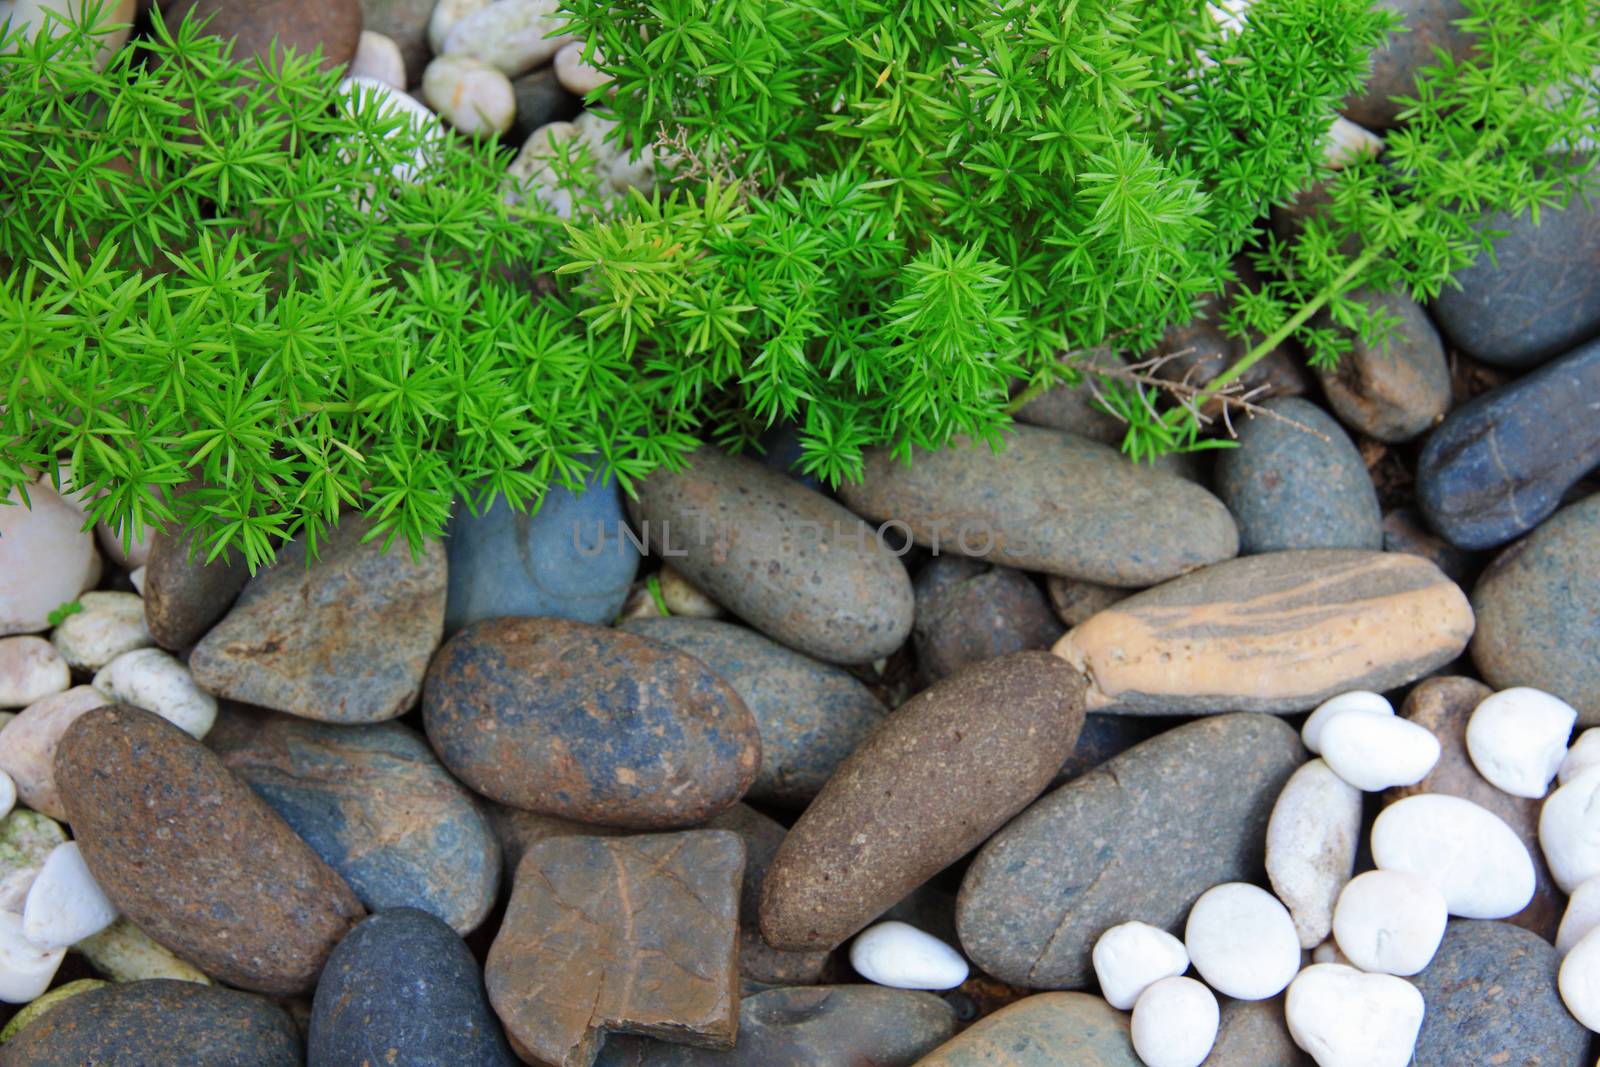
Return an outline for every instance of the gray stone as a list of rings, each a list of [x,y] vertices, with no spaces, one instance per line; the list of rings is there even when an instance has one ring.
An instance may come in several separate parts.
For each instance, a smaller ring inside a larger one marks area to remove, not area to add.
[[[739,971],[744,981],[768,985],[810,985],[822,980],[831,958],[827,951],[785,951],[771,947],[761,936],[759,928],[759,910],[762,890],[766,875],[787,832],[783,825],[741,802],[708,821],[704,827],[736,832],[745,844],[746,862],[740,897]]]
[[[1363,90],[1346,101],[1343,110],[1352,121],[1376,130],[1386,129],[1397,124],[1400,107],[1391,98],[1416,96],[1415,77],[1419,69],[1437,64],[1435,49],[1442,49],[1459,61],[1472,54],[1475,37],[1455,26],[1454,22],[1468,14],[1466,5],[1458,0],[1378,0],[1377,7],[1400,14],[1405,28],[1390,35],[1387,44],[1373,53],[1371,73]]]
[[[1049,648],[1064,632],[1037,585],[1023,572],[958,556],[939,556],[924,567],[915,580],[916,614],[913,637],[919,665],[930,682],[939,680],[968,665],[1013,652]]]

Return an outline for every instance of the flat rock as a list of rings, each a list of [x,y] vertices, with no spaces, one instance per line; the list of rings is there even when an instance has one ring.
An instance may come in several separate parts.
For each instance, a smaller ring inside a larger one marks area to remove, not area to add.
[[[120,911],[157,941],[219,980],[262,993],[293,994],[309,990],[333,946],[365,913],[345,882],[262,800],[203,745],[156,715],[125,705],[115,705],[86,712],[64,733],[57,750],[55,776],[84,859],[98,884]]]
[[[230,553],[208,564],[202,555],[190,555],[190,538],[157,533],[152,537],[150,555],[146,567],[143,594],[146,627],[158,645],[176,652],[194,645],[226,613],[250,577],[248,570],[238,553]]]
[[[458,504],[446,540],[449,570],[445,626],[448,633],[482,619],[506,616],[552,616],[599,624],[612,623],[623,605],[640,562],[640,551],[626,535],[620,491],[612,481],[592,478],[581,494],[557,485],[545,494],[536,514],[517,513],[499,495],[481,515],[474,516],[464,505]]]
[[[298,539],[283,549],[275,563],[248,582],[232,610],[195,647],[188,664],[197,682],[207,690],[230,699],[322,721],[342,723],[368,723],[397,717],[415,704],[427,665],[441,638],[446,586],[445,550],[435,541],[416,559],[403,543],[384,553],[380,539],[361,543],[371,525],[351,516],[319,541],[317,562],[307,567],[305,542]]]
[[[1400,107],[1390,98],[1415,96],[1415,78],[1419,69],[1437,64],[1435,49],[1441,48],[1459,61],[1471,54],[1475,37],[1457,28],[1453,22],[1468,15],[1466,5],[1458,0],[1379,0],[1377,8],[1394,12],[1402,17],[1404,29],[1391,34],[1385,46],[1376,50],[1372,57],[1372,68],[1363,90],[1345,101],[1343,113],[1354,122],[1373,129],[1384,129],[1397,124]]]
[[[1566,491],[1600,462],[1600,411],[1594,406],[1600,393],[1600,341],[1596,341],[1516,380],[1473,399],[1451,413],[1429,437],[1417,461],[1417,499],[1427,522],[1451,543],[1466,549],[1494,548],[1530,531],[1557,509]]]
[[[549,618],[507,618],[474,623],[444,644],[428,672],[423,715],[429,740],[445,765],[478,793],[529,810],[587,822],[646,829],[686,826],[701,822],[737,801],[754,781],[762,756],[757,724],[737,694],[700,661],[650,638],[573,621]]]
[[[595,1067],[824,1067],[828,1065],[869,1065],[873,1067],[908,1067],[953,1036],[956,1023],[954,1010],[941,998],[928,993],[864,985],[769,989],[744,999],[740,1006],[737,1046],[730,1052],[709,1051],[647,1038],[619,1037],[606,1041]]]
[[[1013,567],[1125,587],[1144,587],[1237,554],[1239,538],[1232,518],[1219,500],[1193,482],[1135,463],[1107,445],[1051,430],[1018,424],[1007,433],[1003,450],[959,441],[937,451],[917,451],[909,465],[882,449],[868,449],[862,481],[841,487],[841,496],[858,514],[908,528],[916,543],[939,551],[984,558]],[[1138,539],[1126,536],[1132,528],[1141,531]]]
[[[1132,1046],[1128,1016],[1115,1010],[1099,997],[1081,993],[1042,993],[1017,1001],[986,1017],[920,1061],[914,1067],[1143,1067]]]
[[[793,952],[773,948],[760,936],[759,909],[765,878],[787,832],[784,825],[741,802],[708,821],[704,827],[737,833],[745,844],[746,863],[741,887],[739,909],[739,966],[741,978],[753,984],[790,986],[810,985],[822,981],[831,960],[827,951]]]
[[[1042,791],[1071,751],[1082,722],[1082,676],[1045,652],[1024,652],[979,663],[918,694],[900,708],[846,759],[785,839],[767,875],[761,907],[761,930],[768,943],[777,948],[823,950],[834,948],[946,866],[975,848]]]
[[[84,516],[68,502],[47,487],[29,486],[27,506],[15,488],[0,505],[0,636],[48,630],[50,612],[75,599],[92,581],[98,567],[93,531],[83,529]]]
[[[740,625],[721,621],[676,616],[631,621],[620,628],[673,647],[703,662],[736,692],[757,723],[761,744],[761,767],[749,790],[748,799],[788,807],[802,807],[810,801],[843,760],[887,714],[877,698],[848,672],[810,658]]]
[[[1448,410],[1451,399],[1451,377],[1440,336],[1422,307],[1402,293],[1377,293],[1361,290],[1351,296],[1370,309],[1398,321],[1385,345],[1369,345],[1358,335],[1351,337],[1351,348],[1332,371],[1317,372],[1329,404],[1345,424],[1360,433],[1380,441],[1394,443],[1408,441],[1431,428]]]
[[[0,1048],[0,1067],[143,1067],[147,1065],[182,1064],[186,1067],[298,1067],[302,1062],[302,1044],[291,1018],[282,1008],[262,997],[223,988],[162,979],[105,985],[67,999],[30,1024]]]
[[[1218,1033],[1211,1054],[1202,1062],[1202,1067],[1312,1067],[1313,1060],[1294,1043],[1285,1019],[1283,996],[1260,1001],[1241,1001],[1220,997],[1220,1021]]]
[[[1182,923],[1195,899],[1218,883],[1261,880],[1267,823],[1281,788],[1306,755],[1293,728],[1278,719],[1253,713],[1210,717],[1160,734],[1042,798],[987,842],[967,871],[958,900],[957,919],[962,948],[977,967],[1010,984],[1031,988],[1081,988],[1092,981],[1091,951],[1101,932],[1136,919],[1181,936]]]
[[[827,497],[754,460],[702,447],[689,458],[689,466],[679,474],[660,470],[637,482],[638,497],[628,502],[629,513],[653,547],[697,587],[769,637],[828,662],[866,664],[895,652],[909,635],[913,617],[912,586],[903,564],[874,530]]]
[[[1315,405],[1298,397],[1267,400],[1260,406],[1277,417],[1264,415],[1236,424],[1238,447],[1221,453],[1215,471],[1216,491],[1238,522],[1241,553],[1252,554],[1298,549],[1377,549],[1382,547],[1381,513],[1376,492],[1359,453],[1339,423]]]
[[[522,860],[502,926],[490,950],[485,973],[489,997],[517,1052],[527,1061],[558,1067],[590,1067],[607,1032],[632,1033],[715,1049],[733,1048],[738,1022],[738,901],[745,856],[739,836],[725,830],[612,837],[567,837],[547,839],[532,846]]]
[[[206,740],[228,768],[257,792],[348,884],[370,911],[408,907],[431,913],[463,934],[479,926],[495,902],[501,868],[499,844],[469,794],[440,764],[422,737],[406,726],[394,722],[362,726],[336,726],[279,715],[226,710]]]
[[[460,1064],[475,1067],[516,1067],[517,1062],[489,1005],[478,963],[458,934],[431,914],[403,906],[372,915],[347,934],[329,958],[316,988],[307,1043],[311,1065]]]
[[[915,579],[916,615],[912,639],[919,663],[929,682],[940,680],[967,665],[1013,652],[1049,648],[1064,631],[1038,586],[1024,572],[958,556],[939,556],[923,568]]]
[[[1566,904],[1566,897],[1552,879],[1539,843],[1538,829],[1541,801],[1513,796],[1494,787],[1479,774],[1468,753],[1465,739],[1466,727],[1475,708],[1494,691],[1475,680],[1455,675],[1427,678],[1412,688],[1400,710],[1402,716],[1430,730],[1440,743],[1440,758],[1431,772],[1416,785],[1392,788],[1383,795],[1386,803],[1423,793],[1443,793],[1472,801],[1502,819],[1524,844],[1533,862],[1536,888],[1533,899],[1524,910],[1506,920],[1553,942]]]
[[[1501,922],[1452,919],[1432,963],[1412,981],[1422,993],[1427,1007],[1412,1063],[1416,1067],[1460,1067],[1467,1064],[1582,1064],[1589,1063],[1591,1035],[1568,1014],[1557,991],[1558,954],[1550,944],[1522,928]]]
[[[1465,594],[1426,559],[1407,555],[1351,550],[1309,550],[1264,554],[1218,564],[1123,600],[1070,631],[1053,651],[1089,674],[1088,708],[1128,714],[1203,714],[1239,710],[1287,713],[1309,710],[1330,697],[1358,688],[1380,692],[1401,686],[1450,662],[1464,650],[1473,631],[1473,614]]]
[[[233,0],[163,0],[157,5],[166,23],[175,29],[182,17],[209,18],[205,32],[234,41],[233,57],[242,61],[266,55],[273,41],[307,55],[319,47],[322,51],[322,70],[332,70],[347,63],[354,56],[364,24],[360,0],[250,0],[246,4]]]
[[[1600,601],[1600,494],[1593,494],[1557,512],[1525,539],[1507,548],[1481,577],[1473,591],[1473,606],[1481,621],[1472,646],[1472,658],[1485,680],[1497,688],[1529,686],[1554,694],[1578,710],[1580,726],[1600,725],[1600,615],[1595,610]]]

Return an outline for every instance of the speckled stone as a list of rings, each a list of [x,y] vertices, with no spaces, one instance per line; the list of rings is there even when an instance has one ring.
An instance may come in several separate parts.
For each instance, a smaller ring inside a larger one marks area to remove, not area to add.
[[[1121,420],[1103,410],[1096,404],[1094,391],[1082,384],[1077,385],[1059,384],[1035,397],[1016,411],[1014,416],[1019,422],[1066,432],[1111,446],[1119,446],[1127,427]],[[1094,352],[1096,362],[1114,365],[1114,356],[1102,350]]]
[[[88,711],[68,729],[57,748],[55,773],[81,853],[96,881],[119,910],[153,938],[215,978],[257,992],[285,995],[309,991],[331,948],[365,912],[350,889],[282,819],[207,748],[158,716],[124,704]]]
[[[328,960],[315,992],[308,1038],[308,1063],[330,1067],[369,1064],[373,1067],[430,1067],[449,1063],[482,1067],[514,1067],[518,1062],[490,1008],[478,963],[458,934],[428,912],[401,907],[371,915],[345,936]]]
[[[624,630],[667,644],[703,662],[735,691],[754,717],[761,738],[762,766],[748,792],[749,800],[801,808],[813,798],[841,762],[882,719],[887,710],[868,689],[847,672],[809,658],[740,625],[713,620],[673,617],[636,620],[623,625]]]
[[[1453,581],[1465,588],[1487,560],[1485,554],[1458,548],[1428,529],[1420,513],[1411,508],[1397,508],[1385,513],[1383,520],[1384,548],[1386,552],[1416,555],[1429,560]]]
[[[1389,789],[1384,795],[1384,804],[1422,793],[1446,794],[1470,800],[1502,819],[1515,833],[1527,849],[1535,870],[1535,894],[1526,909],[1507,920],[1553,943],[1567,899],[1552,879],[1537,837],[1541,800],[1512,796],[1491,785],[1479,774],[1466,748],[1466,726],[1478,704],[1494,691],[1469,677],[1441,676],[1422,680],[1411,690],[1399,711],[1402,716],[1430,730],[1440,742],[1440,757],[1432,770],[1417,784]]]
[[[761,932],[771,946],[792,950],[834,948],[940,870],[969,852],[1032,800],[1045,787],[1071,751],[1082,722],[1082,675],[1044,652],[1022,652],[977,664],[918,694],[899,709],[846,760],[785,838],[766,879],[760,913]]]
[[[1241,1001],[1219,996],[1220,1006],[1219,1030],[1211,1054],[1202,1062],[1202,1067],[1313,1067],[1313,1060],[1295,1045],[1287,1027],[1283,996],[1261,1001]]]
[[[1294,729],[1280,720],[1254,713],[1215,716],[1164,732],[1045,796],[988,841],[967,871],[958,898],[957,920],[962,948],[977,967],[1012,985],[1034,988],[1081,988],[1093,980],[1090,952],[1098,936],[1113,925],[1137,919],[1176,933],[1198,895],[1219,882],[1261,880],[1267,821],[1283,784],[1306,756]]]
[[[1132,591],[1081,580],[1052,575],[1046,578],[1046,589],[1051,605],[1060,621],[1069,628],[1080,624],[1102,610],[1131,595]]]
[[[185,1067],[298,1067],[302,1062],[302,1042],[288,1014],[265,998],[232,990],[169,980],[151,980],[107,985],[70,998],[33,1023],[0,1048],[0,1067],[152,1067],[181,1064]]]
[[[250,576],[241,556],[232,553],[207,564],[203,555],[190,558],[188,538],[156,533],[152,538],[143,592],[146,627],[158,645],[173,651],[185,649],[199,641],[216,622],[225,615]]]
[[[644,1038],[619,1037],[606,1041],[595,1067],[823,1067],[853,1065],[868,1067],[907,1067],[954,1035],[956,1019],[953,1009],[942,999],[927,993],[865,985],[771,989],[746,998],[741,1002],[737,1046],[730,1052],[716,1052]]]
[[[1513,382],[1478,397],[1452,412],[1427,441],[1417,462],[1417,495],[1420,508],[1431,526],[1453,544],[1470,550],[1497,547],[1531,530],[1554,511],[1567,490],[1600,462],[1600,341],[1595,341]]]
[[[1045,993],[1024,998],[988,1016],[917,1063],[915,1067],[1123,1067],[1143,1067],[1132,1046],[1127,1014],[1115,1010],[1099,997],[1081,993]]]
[[[1382,544],[1381,514],[1376,492],[1359,453],[1339,423],[1311,402],[1297,398],[1267,400],[1262,406],[1282,419],[1263,415],[1237,424],[1238,447],[1221,453],[1215,471],[1217,493],[1238,521],[1241,553],[1252,554],[1299,549],[1379,549]]]
[[[831,500],[755,460],[703,448],[693,454],[683,473],[659,471],[638,482],[638,499],[628,501],[629,512],[652,547],[695,585],[767,636],[827,662],[867,664],[895,652],[909,635],[913,617],[912,588],[904,566],[874,530]]]
[[[665,828],[698,824],[737,801],[754,781],[762,756],[757,724],[735,691],[696,659],[649,638],[568,620],[515,618],[477,622],[446,642],[428,671],[423,715],[429,740],[445,765],[477,792],[510,805],[581,821],[637,828]]]
[[[490,1000],[517,1052],[527,1061],[555,1067],[590,1067],[607,1032],[632,1033],[717,1049],[733,1048],[738,1022],[737,934],[739,889],[745,858],[740,836],[724,830],[614,837],[565,837],[548,839],[531,846],[518,868],[511,901],[488,957],[485,976]]]
[[[1087,714],[1073,749],[1051,783],[1053,788],[1090,771],[1158,732],[1162,723],[1158,720],[1111,714]]]
[[[234,41],[233,56],[244,61],[267,54],[272,41],[306,54],[320,47],[323,54],[321,69],[332,70],[347,63],[355,55],[363,25],[362,7],[358,0],[178,0],[163,0],[157,5],[166,23],[175,28],[181,19],[193,12],[195,18],[209,18],[205,32]]]
[[[1386,692],[1449,663],[1464,650],[1473,630],[1473,613],[1464,593],[1427,560],[1409,555],[1349,550],[1311,550],[1262,554],[1219,564],[1128,598],[1067,633],[1053,651],[1089,674],[1088,709],[1150,715],[1203,714],[1241,710],[1287,713],[1308,710],[1332,696],[1358,688]]]
[[[1331,408],[1350,429],[1383,442],[1396,443],[1410,440],[1437,424],[1451,405],[1451,376],[1439,334],[1421,306],[1401,293],[1376,293],[1361,289],[1351,296],[1373,312],[1398,321],[1392,334],[1383,345],[1369,345],[1358,335],[1351,335],[1352,349],[1341,357],[1335,370],[1317,372]]]
[[[305,542],[298,539],[281,551],[275,563],[248,582],[232,610],[197,644],[188,663],[196,681],[208,691],[230,699],[327,722],[366,723],[395,718],[416,703],[425,669],[442,636],[446,583],[446,556],[440,544],[431,542],[417,558],[400,542],[384,553],[381,538],[362,544],[371,524],[357,517],[348,517],[318,541],[318,561],[307,568]]]
[[[620,611],[638,568],[640,552],[625,534],[620,492],[612,482],[593,479],[581,495],[557,486],[546,493],[536,514],[517,513],[499,496],[483,514],[475,516],[459,503],[451,522],[446,543],[449,565],[445,626],[447,633],[483,619],[508,616],[548,616],[609,625]]]
[[[1007,433],[1002,451],[959,440],[938,451],[917,451],[908,466],[883,449],[868,449],[862,481],[842,486],[840,493],[853,510],[870,518],[908,527],[916,543],[944,552],[986,558],[996,563],[1120,586],[1145,586],[1236,554],[1239,544],[1233,520],[1221,502],[1197,484],[1129,460],[1109,446],[1052,430],[1018,424]]]
[[[1346,101],[1342,111],[1352,121],[1377,131],[1397,125],[1400,106],[1392,101],[1393,96],[1415,96],[1415,76],[1419,69],[1437,64],[1435,49],[1442,48],[1459,61],[1471,54],[1475,37],[1452,24],[1467,15],[1466,5],[1458,0],[1379,0],[1375,7],[1400,14],[1405,28],[1390,35],[1387,44],[1373,53],[1371,72],[1363,90]]]
[[[364,21],[363,28],[389,37],[400,47],[408,76],[414,82],[419,79],[431,53],[427,37],[428,25],[436,0],[360,0]]]
[[[1472,647],[1472,658],[1485,680],[1497,688],[1531,686],[1555,694],[1578,710],[1580,726],[1600,726],[1600,494],[1593,494],[1555,513],[1528,537],[1506,549],[1482,575],[1473,591],[1473,605],[1480,623]]]
[[[1038,586],[1023,572],[957,556],[940,556],[923,568],[915,581],[916,615],[913,636],[918,661],[930,683],[950,675],[965,666],[1012,652],[1049,648],[1064,631]]]
[[[1430,965],[1411,981],[1421,990],[1427,1008],[1415,1050],[1413,1067],[1463,1067],[1467,1065],[1577,1065],[1591,1062],[1591,1036],[1566,1010],[1557,991],[1558,955],[1552,946],[1528,931],[1506,923],[1455,919],[1450,921],[1441,944]]]
[[[759,908],[765,878],[787,832],[780,823],[741,802],[707,822],[705,828],[727,830],[738,834],[745,844],[746,862],[740,897],[739,963],[741,977],[747,981],[764,985],[812,985],[822,980],[830,961],[829,953],[823,951],[791,952],[773,948],[762,938],[759,928]]]
[[[371,911],[412,906],[434,915],[464,935],[481,923],[494,903],[501,869],[499,845],[469,793],[444,770],[424,740],[408,727],[393,722],[366,726],[336,726],[274,714],[228,709],[206,739],[228,768],[252,787],[346,882]]]

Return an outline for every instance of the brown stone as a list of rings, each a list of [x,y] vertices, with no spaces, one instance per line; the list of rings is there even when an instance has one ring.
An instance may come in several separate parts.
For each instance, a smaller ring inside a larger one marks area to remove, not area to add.
[[[1082,580],[1050,575],[1046,581],[1047,592],[1052,606],[1061,622],[1069,628],[1081,624],[1099,612],[1132,595],[1132,591]]]
[[[1201,1067],[1312,1067],[1313,1060],[1295,1045],[1287,1027],[1283,996],[1261,1001],[1240,1001],[1221,997],[1219,1028],[1215,1044]]]
[[[628,833],[624,829],[581,823],[555,816],[540,814],[485,800],[481,806],[492,830],[500,845],[504,872],[515,872],[528,848],[547,838],[565,836],[611,836]],[[509,876],[503,879],[508,889],[511,881]]]
[[[273,41],[307,55],[319,46],[323,53],[321,68],[329,71],[348,62],[354,56],[364,24],[359,0],[165,0],[157,5],[167,25],[174,28],[192,11],[196,18],[208,18],[207,33],[234,40],[234,58],[246,61],[266,56]]]
[[[57,748],[55,776],[84,859],[103,891],[124,915],[154,939],[219,980],[257,992],[290,996],[311,989],[329,952],[364,913],[352,891],[280,817],[200,743],[154,714],[124,704],[89,711],[68,729]]]
[[[989,1016],[916,1063],[913,1067],[1143,1067],[1132,1046],[1128,1015],[1114,1009],[1101,998],[1083,993],[1060,992],[1039,994],[1020,1000]]]
[[[1347,427],[1378,440],[1391,443],[1409,441],[1436,425],[1449,408],[1451,396],[1450,374],[1440,337],[1422,307],[1403,293],[1379,293],[1360,289],[1349,296],[1369,310],[1369,314],[1381,313],[1397,322],[1393,333],[1383,345],[1370,345],[1357,334],[1346,333],[1352,347],[1339,360],[1336,369],[1317,372],[1330,405]]]
[[[773,947],[795,950],[831,950],[939,871],[976,847],[1043,791],[1072,749],[1082,724],[1083,677],[1045,652],[1022,652],[976,664],[916,696],[891,715],[842,765],[789,833],[767,875],[760,915],[762,934]]]
[[[970,664],[1014,652],[1049,648],[1064,632],[1035,582],[1021,571],[959,556],[940,556],[924,567],[915,580],[916,614],[913,636],[917,658],[929,682],[937,681]]]
[[[708,830],[623,837],[565,837],[548,839],[531,846],[518,868],[512,897],[486,963],[485,979],[491,1003],[517,1053],[529,1062],[547,1067],[590,1067],[607,1031],[640,1034],[708,1048],[731,1049],[735,1043],[739,1005],[737,939],[739,887],[746,856],[739,836],[726,831]]]
[[[762,889],[766,876],[787,832],[780,823],[741,802],[710,821],[705,827],[736,832],[745,843],[746,863],[740,899],[739,967],[741,976],[748,981],[768,985],[798,986],[820,982],[831,958],[828,952],[789,952],[770,947],[761,936],[758,921]]]
[[[190,555],[190,539],[158,533],[152,537],[143,593],[146,626],[157,643],[167,649],[177,651],[187,648],[202,638],[212,625],[225,614],[251,575],[238,553],[230,553],[210,563],[205,562],[204,554]]]
[[[1450,676],[1425,679],[1412,689],[1400,711],[1401,715],[1431,730],[1440,742],[1440,756],[1432,771],[1416,785],[1392,788],[1383,795],[1386,804],[1419,793],[1447,794],[1472,801],[1505,821],[1527,848],[1534,865],[1536,880],[1535,896],[1525,909],[1505,921],[1524,927],[1553,944],[1567,899],[1554,883],[1544,859],[1537,832],[1542,801],[1509,795],[1490,784],[1476,769],[1466,748],[1466,727],[1476,706],[1494,690],[1471,678]]]

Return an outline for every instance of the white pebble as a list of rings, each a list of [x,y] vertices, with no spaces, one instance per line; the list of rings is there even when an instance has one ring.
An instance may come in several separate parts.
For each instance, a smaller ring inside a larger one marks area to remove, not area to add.
[[[1350,966],[1354,966],[1338,947],[1336,942],[1331,936],[1328,940],[1317,946],[1311,951],[1311,963],[1335,963]]]
[[[1571,893],[1584,882],[1600,874],[1600,767],[1591,767],[1558,788],[1546,799],[1541,810],[1539,825],[1539,840],[1553,878],[1564,892]]]
[[[1360,791],[1343,780],[1320,757],[1301,765],[1287,781],[1273,808],[1266,835],[1266,869],[1274,892],[1290,911],[1302,948],[1310,949],[1326,939],[1331,929],[1334,903],[1353,872],[1362,824],[1362,797]]]
[[[572,35],[559,32],[567,21],[560,15],[561,0],[498,0],[492,4],[462,17],[451,27],[439,52],[443,56],[467,56],[478,59],[511,77],[516,77],[549,62],[563,46],[575,39]]]
[[[968,977],[968,966],[962,955],[942,941],[908,924],[897,921],[885,921],[873,925],[857,936],[850,949],[850,963],[861,976],[874,983],[894,988],[920,990],[944,990],[959,986]]]
[[[1558,954],[1565,955],[1591,930],[1600,925],[1600,876],[1588,880],[1577,887],[1570,896],[1558,930],[1555,944]]]
[[[422,82],[423,100],[459,132],[471,135],[495,135],[509,128],[515,115],[515,93],[510,81],[504,73],[476,58],[463,55],[447,55],[434,59],[424,71]]]
[[[1583,730],[1568,750],[1562,761],[1558,771],[1558,782],[1565,784],[1589,768],[1600,764],[1600,727]]]
[[[1290,983],[1299,967],[1301,950],[1292,919],[1282,904],[1267,891],[1253,885],[1235,882],[1218,885],[1198,897],[1187,919],[1184,942],[1194,967],[1213,989],[1240,1000],[1262,1000],[1276,995]]]
[[[1348,711],[1394,716],[1393,706],[1381,694],[1358,690],[1336,695],[1318,706],[1308,717],[1302,728],[1302,740],[1308,750],[1316,754],[1321,754],[1321,734],[1325,725],[1335,717]]]
[[[449,33],[462,18],[488,7],[495,0],[437,0],[429,20],[428,31],[430,50],[436,54],[441,53]]]
[[[432,162],[431,144],[447,137],[439,118],[423,104],[404,92],[395,89],[383,82],[364,77],[348,77],[341,80],[338,87],[344,95],[344,109],[353,114],[361,101],[370,98],[374,100],[378,115],[386,119],[403,114],[410,129],[420,136],[409,160],[391,164],[390,175],[398,182],[415,183]],[[397,129],[388,136],[395,137],[401,132]]]
[[[0,911],[0,1001],[13,1004],[28,1003],[43,994],[50,985],[66,953],[66,949],[41,946],[29,941],[23,934],[21,916],[9,911]]]
[[[20,800],[30,808],[56,819],[67,819],[67,814],[54,782],[54,755],[60,739],[72,722],[88,711],[108,703],[106,696],[92,686],[79,686],[34,703],[0,729],[0,768],[14,781]]]
[[[1339,897],[1334,916],[1334,933],[1339,949],[1352,964],[1362,970],[1404,976],[1417,974],[1428,965],[1441,943],[1449,917],[1445,897],[1434,884],[1408,872],[1382,869],[1364,873],[1351,881]]]
[[[1600,932],[1591,930],[1573,946],[1562,961],[1558,975],[1558,988],[1561,999],[1575,1019],[1590,1031],[1600,1031]]]
[[[712,619],[719,618],[724,614],[723,608],[670,565],[663,564],[658,576],[660,593],[668,611],[675,616]]]
[[[0,708],[23,708],[50,695],[66,690],[71,684],[70,668],[49,640],[30,635],[0,638]]]
[[[1577,719],[1577,710],[1552,695],[1530,687],[1515,687],[1495,693],[1478,704],[1469,720],[1465,734],[1467,751],[1476,769],[1490,784],[1511,795],[1535,799],[1544,797],[1567,752],[1567,744]]]
[[[1131,1035],[1135,1051],[1147,1067],[1199,1067],[1211,1052],[1218,1032],[1220,1013],[1216,998],[1208,988],[1199,982],[1185,977],[1169,977],[1155,983],[1140,996],[1132,1012]]]
[[[348,76],[354,78],[368,78],[382,83],[403,92],[407,87],[406,73],[403,55],[398,45],[391,37],[365,29],[361,34],[356,52],[347,69]]]
[[[1163,979],[1182,975],[1189,967],[1188,953],[1181,941],[1167,931],[1136,921],[1116,925],[1101,934],[1092,951],[1092,964],[1104,998],[1116,1009],[1125,1011],[1132,1008],[1142,993],[1151,985]]]
[[[1466,918],[1497,919],[1517,914],[1531,901],[1536,883],[1532,860],[1524,844],[1502,819],[1471,801],[1443,794],[1419,794],[1396,801],[1379,814],[1372,828],[1371,849],[1376,867],[1409,872],[1430,881],[1444,894],[1450,914]]]
[[[1341,116],[1336,116],[1324,142],[1323,160],[1331,169],[1340,169],[1347,164],[1362,158],[1380,155],[1386,146],[1383,137]]]
[[[0,504],[0,636],[48,630],[50,613],[76,599],[83,590],[93,587],[99,563],[92,532],[83,529],[84,517],[74,506],[50,489],[36,485],[28,488],[30,505],[22,505],[20,491],[14,488],[5,502]]]
[[[610,83],[613,77],[599,69],[599,65],[605,61],[597,51],[594,64],[583,61],[584,42],[573,41],[562,46],[555,54],[554,66],[558,80],[563,87],[578,96],[584,96]]]
[[[107,928],[117,917],[117,910],[98,885],[82,857],[77,843],[69,841],[56,847],[47,859],[28,892],[23,914],[23,933],[29,940],[47,947],[68,947]]]
[[[1346,712],[1330,719],[1321,730],[1322,757],[1336,773],[1356,788],[1369,792],[1377,792],[1394,786],[1411,785],[1421,781],[1436,765],[1441,751],[1438,739],[1430,730],[1408,719],[1357,712]]]
[[[137,595],[123,592],[86,592],[78,599],[84,610],[66,618],[52,633],[51,642],[64,660],[76,670],[95,671],[125,652],[154,646],[155,642],[146,626],[143,599]]]
[[[203,739],[214,723],[218,711],[215,698],[198,687],[185,665],[160,649],[148,648],[125,653],[109,663],[96,674],[93,681],[94,687],[118,701],[134,705],[159,715],[197,739]]]
[[[1411,1061],[1426,1007],[1421,993],[1407,980],[1386,974],[1370,974],[1339,964],[1315,964],[1303,970],[1289,987],[1285,1007],[1287,1025],[1294,1042],[1314,1058],[1319,1067],[1406,1067]]]

